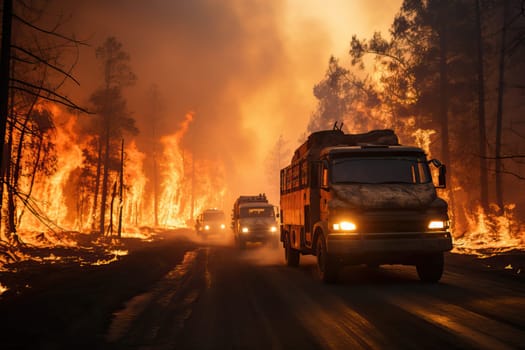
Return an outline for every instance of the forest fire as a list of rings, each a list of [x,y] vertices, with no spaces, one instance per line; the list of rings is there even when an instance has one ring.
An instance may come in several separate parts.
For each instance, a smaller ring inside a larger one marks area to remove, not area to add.
[[[517,220],[514,214],[515,204],[508,204],[504,209],[501,215],[486,213],[480,206],[471,214],[466,214],[468,225],[468,230],[461,236],[455,239],[455,252],[462,253],[479,255],[485,257],[525,247],[525,226]],[[496,212],[497,208],[493,205],[493,211]]]
[[[14,88],[6,136],[11,168],[6,170],[2,238],[5,242],[20,241],[37,245],[66,245],[74,247],[79,243],[63,232],[80,232],[106,237],[132,237],[150,240],[149,233],[157,229],[192,227],[192,219],[206,207],[229,207],[224,203],[227,185],[234,188],[240,174],[252,170],[252,163],[257,162],[257,181],[263,176],[258,157],[269,155],[267,135],[273,136],[271,127],[258,139],[250,140],[251,127],[244,134],[243,125],[256,125],[252,114],[240,107],[247,96],[230,92],[252,84],[263,76],[271,95],[282,89],[281,74],[276,74],[278,84],[271,89],[273,71],[256,71],[257,75],[220,72],[215,85],[187,84],[205,78],[174,73],[170,91],[161,88],[166,82],[159,81],[144,100],[138,99],[128,106],[130,88],[136,86],[143,61],[135,59],[115,36],[109,35],[95,51],[97,61],[90,62],[106,73],[92,77],[94,90],[78,93],[86,96],[81,106],[67,97],[69,87],[58,82],[55,93],[50,77],[44,95],[40,89]],[[524,247],[521,219],[524,213],[522,200],[509,191],[503,199],[503,187],[511,188],[512,180],[500,178],[509,169],[521,173],[519,162],[502,171],[501,131],[497,138],[487,129],[496,122],[487,116],[496,110],[494,92],[487,98],[475,95],[474,91],[497,91],[493,73],[484,86],[466,88],[458,82],[476,82],[479,72],[472,70],[480,58],[472,56],[474,50],[453,35],[449,47],[434,40],[440,37],[441,24],[413,21],[418,11],[402,7],[397,18],[419,26],[393,25],[389,38],[376,31],[370,39],[352,36],[350,48],[351,67],[331,55],[326,76],[313,88],[317,106],[308,123],[308,131],[317,131],[333,125],[335,119],[342,121],[349,132],[357,133],[386,128],[393,129],[404,145],[415,144],[425,150],[429,158],[441,158],[449,170],[447,174],[448,186],[440,194],[447,202],[458,251],[465,252],[493,247]],[[24,76],[24,69],[13,70],[17,84],[46,79],[47,65],[22,59],[32,50],[23,49],[18,59],[36,70],[33,76]],[[275,115],[303,115],[289,124],[304,123],[306,107],[291,103],[289,107],[275,106]],[[233,73],[252,72],[254,54],[240,63]],[[266,172],[272,187],[278,185],[278,169],[272,165]],[[198,56],[191,55],[171,72],[188,69]],[[226,115],[224,125],[211,126],[205,120],[217,115]],[[58,69],[56,77],[79,83],[74,76]],[[234,143],[216,136],[230,131],[238,137]],[[163,93],[169,93],[176,103],[162,106]],[[450,76],[433,64],[448,61]],[[490,202],[497,202],[501,210],[487,209]],[[497,59],[491,56],[485,60],[488,69]],[[258,42],[243,36],[242,44]],[[253,89],[254,99],[265,94]],[[462,57],[461,65],[454,60],[446,57]],[[289,127],[278,125],[292,137]],[[479,109],[479,124],[473,117]],[[479,135],[465,139],[478,129]],[[186,43],[180,43],[180,56]],[[251,185],[249,179],[239,187]],[[15,36],[21,45],[23,36]],[[515,148],[518,158],[521,144]],[[64,50],[64,60],[71,58]],[[249,152],[239,152],[245,145]],[[247,53],[255,47],[245,46]],[[210,152],[212,144],[220,146]],[[199,137],[210,139],[200,143]],[[234,56],[244,60],[244,54]],[[421,36],[422,31],[433,35]],[[486,112],[480,108],[485,103]]]
[[[109,235],[115,235],[115,228],[120,216],[122,220],[122,230],[119,237],[152,240],[151,230],[144,230],[143,227],[155,227],[174,228],[189,226],[194,215],[208,204],[219,205],[223,199],[225,189],[222,165],[213,161],[195,160],[191,152],[182,148],[182,141],[193,119],[193,113],[188,113],[175,134],[163,136],[158,144],[162,147],[157,154],[159,185],[157,194],[147,188],[151,180],[146,177],[145,162],[147,155],[139,149],[134,139],[126,143],[123,155],[123,192],[120,198],[116,189],[119,182],[119,172],[112,172],[109,183],[113,184],[110,193],[112,198],[106,215],[109,215],[109,225],[113,225],[112,231],[108,231]],[[54,145],[56,164],[53,171],[49,173],[40,173],[32,178],[26,175],[20,183],[20,193],[30,193],[30,200],[16,205],[18,222],[17,235],[21,242],[36,247],[79,247],[78,235],[85,233],[92,233],[96,223],[93,208],[93,197],[88,185],[92,181],[85,177],[86,155],[94,151],[88,151],[93,144],[93,138],[81,135],[82,117],[69,113],[55,104],[40,105],[41,110],[48,110],[56,127],[50,136]],[[95,243],[105,249],[109,258],[100,259],[92,264],[103,264],[118,260],[119,256],[128,254],[125,250],[111,250],[116,246],[105,239]],[[41,258],[42,262],[59,261],[60,257],[52,254]],[[22,254],[18,254],[19,259],[25,259]],[[160,200],[155,203],[155,196]]]
[[[441,194],[449,203],[449,214],[451,219],[454,242],[454,252],[465,254],[472,254],[487,257],[513,250],[525,248],[525,225],[519,221],[515,214],[516,204],[507,204],[501,212],[495,203],[491,204],[487,213],[481,206],[471,208],[457,200],[450,200],[454,191],[458,192],[462,189],[456,186],[459,182],[456,175],[451,175],[450,187]],[[432,136],[438,132],[431,129],[426,130],[418,129],[410,134],[414,139],[414,143],[425,150],[428,156],[432,159],[431,152]],[[433,177],[438,176],[434,172]]]
[[[124,191],[121,205],[112,203],[116,210],[111,211],[112,222],[117,222],[121,206],[123,225],[121,237],[151,239],[151,235],[139,228],[145,226],[154,227],[156,221],[160,227],[170,228],[187,227],[196,213],[211,205],[219,207],[223,204],[225,191],[223,165],[209,160],[197,160],[192,153],[182,147],[182,141],[194,118],[194,113],[188,113],[176,133],[160,138],[161,149],[158,155],[159,192],[157,205],[153,195],[147,191],[149,181],[144,170],[147,155],[139,149],[134,139],[124,146]],[[79,136],[79,116],[68,113],[55,105],[46,106],[53,116],[56,128],[53,135],[56,151],[56,171],[48,176],[38,176],[31,185],[27,177],[22,184],[23,189],[32,187],[31,214],[23,206],[19,206],[19,234],[24,242],[37,246],[77,246],[78,242],[69,235],[60,234],[65,231],[91,232],[93,225],[92,201],[87,191],[80,186],[76,187],[70,184],[83,184],[78,178],[83,166],[85,154],[82,150],[90,146],[92,139]],[[515,205],[507,205],[501,215],[487,214],[479,207],[473,212],[456,204],[456,208],[450,207],[451,221],[455,221],[455,214],[460,210],[466,223],[460,227],[454,226],[455,252],[487,255],[525,246],[522,227],[514,215]],[[415,129],[410,135],[418,146],[430,153],[431,138],[435,130]],[[110,253],[110,258],[97,260],[95,264],[111,263],[127,252]],[[118,181],[116,173],[112,181],[115,187]],[[449,199],[450,190],[442,194]],[[413,129],[408,125],[407,130]]]

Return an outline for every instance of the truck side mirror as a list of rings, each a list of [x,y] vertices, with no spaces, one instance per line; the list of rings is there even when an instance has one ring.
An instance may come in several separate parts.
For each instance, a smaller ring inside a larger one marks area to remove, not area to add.
[[[440,164],[442,165],[437,169],[439,170],[438,181],[438,188],[446,188],[446,167],[444,164]]]
[[[446,188],[446,166],[436,159],[432,159],[427,162],[435,166],[438,170],[438,184],[435,188]]]

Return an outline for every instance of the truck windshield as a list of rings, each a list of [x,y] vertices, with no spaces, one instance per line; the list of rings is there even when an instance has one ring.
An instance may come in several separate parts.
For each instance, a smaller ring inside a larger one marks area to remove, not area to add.
[[[240,216],[243,217],[272,217],[274,216],[274,212],[273,207],[241,207],[240,210]]]
[[[373,184],[398,183],[417,184],[431,182],[430,170],[427,163],[423,157],[359,157],[337,158],[332,161],[332,174],[331,178],[333,183],[350,183]]]
[[[206,221],[224,221],[225,219],[225,214],[222,212],[205,212],[203,216],[203,219]]]

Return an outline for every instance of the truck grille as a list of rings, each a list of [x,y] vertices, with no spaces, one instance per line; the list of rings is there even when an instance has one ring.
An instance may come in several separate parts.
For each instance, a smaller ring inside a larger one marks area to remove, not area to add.
[[[400,212],[395,214],[391,213],[386,214],[378,213],[363,215],[360,219],[358,231],[365,233],[400,232],[426,232],[429,219],[425,216],[422,216],[420,213]]]

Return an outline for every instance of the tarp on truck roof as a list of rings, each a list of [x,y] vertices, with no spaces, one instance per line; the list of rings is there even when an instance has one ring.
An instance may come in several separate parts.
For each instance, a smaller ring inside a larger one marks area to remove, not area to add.
[[[399,145],[398,137],[393,130],[389,129],[373,130],[366,133],[356,134],[346,134],[338,129],[333,130],[326,130],[312,133],[304,143],[296,150],[292,159],[292,163],[308,156],[318,159],[320,152],[323,148],[334,146],[348,146],[371,145]]]

